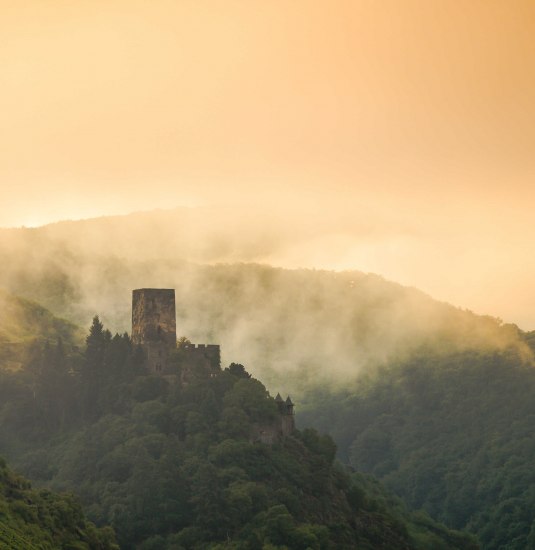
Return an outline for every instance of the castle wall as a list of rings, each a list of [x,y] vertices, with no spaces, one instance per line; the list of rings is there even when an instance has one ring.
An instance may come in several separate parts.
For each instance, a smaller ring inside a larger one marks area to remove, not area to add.
[[[208,367],[216,369],[220,369],[220,346],[209,344],[210,345],[200,344],[197,345],[190,343],[183,346],[180,351],[184,354],[184,356],[197,363],[205,364]]]
[[[294,432],[295,428],[295,422],[293,414],[286,414],[281,416],[281,431],[283,436],[289,436]]]
[[[282,434],[279,427],[276,423],[269,425],[253,425],[249,438],[252,443],[258,442],[269,445],[272,445],[280,440]]]
[[[289,396],[285,402],[278,393],[275,399],[279,412],[279,417],[271,423],[266,425],[253,425],[250,437],[250,442],[259,442],[271,445],[284,437],[290,436],[294,432],[295,428],[294,406]]]
[[[281,438],[289,436],[295,431],[295,423],[293,414],[281,414],[279,418],[270,424],[262,425],[253,425],[249,438],[250,442],[259,442],[271,445],[281,440]]]
[[[197,376],[211,376],[220,371],[220,345],[209,345],[188,343],[178,350],[178,356],[180,360],[181,368],[181,383],[186,384],[193,378]]]

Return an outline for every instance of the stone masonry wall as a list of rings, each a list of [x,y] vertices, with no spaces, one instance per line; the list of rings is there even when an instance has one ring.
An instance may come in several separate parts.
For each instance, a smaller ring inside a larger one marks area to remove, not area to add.
[[[175,293],[174,289],[135,289],[132,296],[132,342],[136,345],[141,345],[144,350],[149,371],[154,372],[163,372],[166,367],[169,354],[176,346],[176,320]]]

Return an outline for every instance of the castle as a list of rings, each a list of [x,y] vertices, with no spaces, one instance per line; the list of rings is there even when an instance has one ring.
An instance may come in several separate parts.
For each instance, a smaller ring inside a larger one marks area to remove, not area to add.
[[[141,346],[145,355],[146,366],[149,372],[156,374],[170,374],[172,359],[176,362],[182,363],[187,371],[193,368],[217,371],[220,367],[220,345],[195,345],[186,340],[177,351],[176,316],[175,293],[174,289],[162,289],[144,288],[133,290],[132,298],[132,343]]]
[[[186,384],[197,376],[214,377],[221,371],[220,362],[220,345],[193,344],[184,338],[177,347],[175,289],[141,288],[132,291],[132,343],[141,347],[144,353],[146,368],[150,373],[178,379],[181,384]],[[280,437],[290,435],[295,428],[293,405],[289,395],[285,402],[278,393],[275,399],[280,417],[280,423],[270,426],[258,427],[255,434],[251,434],[251,439],[271,443]]]

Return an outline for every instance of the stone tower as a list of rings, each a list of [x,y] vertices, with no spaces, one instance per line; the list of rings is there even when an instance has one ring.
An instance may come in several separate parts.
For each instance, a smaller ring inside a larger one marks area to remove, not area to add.
[[[145,353],[147,367],[150,372],[161,373],[166,369],[170,352],[176,348],[176,322],[175,293],[174,289],[135,289],[132,296],[132,340],[133,344],[142,346]]]

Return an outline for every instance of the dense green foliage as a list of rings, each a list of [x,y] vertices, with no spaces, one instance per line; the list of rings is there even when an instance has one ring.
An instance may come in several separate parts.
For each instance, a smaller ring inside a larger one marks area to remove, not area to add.
[[[532,466],[535,453],[535,371],[531,363],[525,363],[514,348],[506,352],[489,354],[474,351],[442,356],[426,353],[361,380],[354,388],[338,392],[322,392],[309,396],[309,407],[300,417],[302,425],[313,425],[332,434],[340,448],[341,457],[359,470],[372,473],[414,507],[424,509],[435,518],[454,528],[467,529],[477,534],[484,548],[516,550],[535,548],[535,471]],[[533,338],[529,333],[525,338],[531,345]]]
[[[450,530],[443,525],[431,519],[425,512],[409,513],[403,501],[386,490],[373,476],[359,473],[352,476],[353,485],[357,487],[365,496],[368,502],[368,506],[380,510],[388,510],[390,515],[395,517],[397,521],[406,525],[409,535],[416,547],[424,549],[443,550],[450,548],[466,548],[468,538],[466,534]],[[468,545],[476,548],[475,543]],[[393,543],[390,548],[397,548]]]
[[[85,519],[78,502],[71,495],[57,495],[45,489],[38,491],[32,489],[29,482],[8,469],[4,460],[0,459],[0,548],[15,550],[118,550],[112,530],[108,528],[98,529]]]
[[[397,500],[394,505],[372,482],[358,476],[353,479],[334,459],[336,449],[331,439],[309,429],[278,440],[272,445],[256,442],[260,429],[268,429],[280,422],[277,406],[263,385],[237,364],[211,377],[201,371],[182,387],[173,380],[143,374],[140,356],[126,335],[112,336],[95,317],[82,353],[66,353],[62,341],[35,351],[28,366],[17,373],[1,373],[0,447],[20,469],[43,486],[77,491],[90,517],[100,524],[112,524],[122,548],[159,549],[233,548],[238,549],[325,549],[329,548],[398,549],[474,549],[478,546],[466,535],[452,532],[421,516],[412,517]]]

